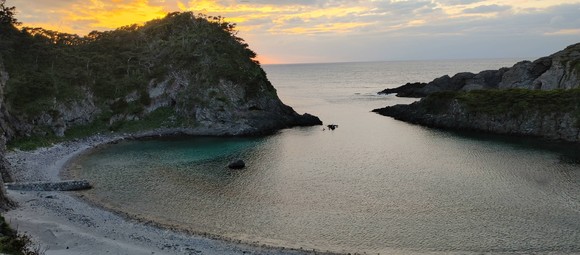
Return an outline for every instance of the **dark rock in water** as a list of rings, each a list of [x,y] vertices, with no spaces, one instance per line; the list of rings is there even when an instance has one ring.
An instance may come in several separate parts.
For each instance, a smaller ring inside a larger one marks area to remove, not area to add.
[[[326,126],[331,130],[334,130],[339,126],[335,124],[331,124]]]
[[[245,166],[245,162],[242,160],[238,160],[231,162],[228,166],[228,168],[233,169],[243,169]]]
[[[299,126],[310,126],[321,125],[323,124],[321,120],[317,117],[308,113],[304,113],[304,114],[298,116],[294,122],[294,125]]]
[[[396,88],[386,89],[378,93],[381,94],[392,94],[394,93],[401,97],[423,97],[427,95],[422,92],[422,90],[427,84],[428,83],[423,83],[418,82],[414,83],[408,83],[402,86]]]

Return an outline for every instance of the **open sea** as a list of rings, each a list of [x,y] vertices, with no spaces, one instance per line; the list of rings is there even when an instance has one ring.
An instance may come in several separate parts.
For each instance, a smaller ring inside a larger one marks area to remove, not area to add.
[[[417,61],[320,64],[268,65],[263,66],[282,100],[300,113],[307,112],[318,116],[327,124],[340,125],[335,131],[323,130],[322,126],[282,130],[274,135],[257,138],[217,138],[203,137],[122,142],[93,152],[75,162],[76,175],[93,183],[94,189],[83,192],[98,203],[140,218],[200,233],[208,233],[252,243],[326,251],[392,254],[433,252],[482,253],[511,253],[580,252],[580,146],[545,142],[541,140],[469,133],[448,132],[405,123],[369,112],[376,108],[397,104],[407,104],[417,100],[375,94],[383,89],[400,86],[408,82],[427,82],[443,75],[466,71],[474,72],[512,66],[518,59]],[[247,168],[241,171],[231,171],[225,166],[236,157],[246,160]]]

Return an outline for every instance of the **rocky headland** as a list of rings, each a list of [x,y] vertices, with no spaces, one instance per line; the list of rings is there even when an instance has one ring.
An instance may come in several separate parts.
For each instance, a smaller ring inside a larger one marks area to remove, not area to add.
[[[445,75],[427,83],[408,83],[402,86],[395,88],[382,90],[379,94],[396,94],[400,97],[424,97],[437,92],[454,91],[466,91],[492,89],[510,89],[515,88],[535,90],[571,89],[580,87],[580,43],[569,46],[565,49],[549,56],[540,58],[534,61],[522,61],[509,68],[505,67],[497,70],[486,70],[476,74],[468,72],[459,73],[452,76]]]
[[[399,87],[378,92],[384,94],[395,93],[399,96],[408,97],[425,97],[409,105],[397,105],[373,110],[374,112],[408,122],[432,127],[465,130],[471,130],[502,134],[533,136],[572,142],[580,142],[580,44],[575,44],[550,56],[541,58],[532,62],[528,61],[519,62],[510,68],[483,71],[477,74],[469,73],[458,73],[452,77],[444,76],[427,83],[410,83]]]
[[[270,134],[284,128],[319,125],[323,124],[316,116],[298,113],[283,103],[247,44],[236,35],[235,24],[225,22],[222,17],[195,15],[191,12],[170,13],[164,18],[150,21],[143,25],[124,26],[113,31],[99,32],[95,31],[84,37],[37,28],[17,28],[18,23],[14,17],[14,7],[6,7],[1,0],[0,35],[0,182],[35,182],[25,185],[12,184],[11,188],[42,191],[8,191],[0,184],[0,210],[13,209],[5,214],[10,225],[19,225],[19,231],[25,231],[50,254],[101,254],[106,250],[114,253],[141,254],[156,251],[160,254],[189,254],[199,252],[210,254],[237,253],[270,254],[302,254],[302,251],[263,249],[175,233],[167,240],[168,231],[140,225],[84,202],[70,195],[48,191],[66,186],[88,186],[81,182],[60,182],[59,174],[65,163],[77,154],[100,144],[128,138],[169,135],[196,135],[229,136]],[[108,227],[105,233],[94,230],[95,224]],[[166,248],[169,244],[183,245],[178,250]],[[86,223],[90,217],[99,223]],[[12,147],[13,151],[6,152],[7,144]],[[186,241],[191,248],[183,248]],[[151,240],[158,240],[151,246]]]

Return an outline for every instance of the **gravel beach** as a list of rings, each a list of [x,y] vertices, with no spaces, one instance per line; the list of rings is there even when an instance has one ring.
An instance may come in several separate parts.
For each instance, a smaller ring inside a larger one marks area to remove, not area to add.
[[[3,214],[7,222],[20,233],[30,236],[37,248],[46,255],[57,254],[216,254],[312,254],[315,252],[266,247],[187,234],[157,227],[152,224],[144,223],[107,210],[92,204],[73,192],[61,192],[18,191],[8,190],[9,197],[17,203],[18,207]],[[47,148],[41,148],[34,151],[10,151],[6,156],[12,166],[13,177],[16,182],[47,181],[61,181],[61,172],[68,162],[80,154],[94,147],[123,139],[137,137],[132,135],[97,135],[87,138],[57,144]],[[150,137],[153,133],[139,135]]]

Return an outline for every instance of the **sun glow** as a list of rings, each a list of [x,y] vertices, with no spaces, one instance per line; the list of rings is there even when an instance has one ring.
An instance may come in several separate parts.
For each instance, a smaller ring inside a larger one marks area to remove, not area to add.
[[[463,36],[467,38],[482,31],[491,35],[505,35],[507,29],[522,31],[531,36],[572,36],[578,34],[575,11],[579,10],[580,0],[482,0],[472,1],[438,0],[417,1],[405,0],[359,0],[355,1],[335,0],[277,0],[273,1],[257,0],[41,0],[7,0],[7,5],[17,6],[17,18],[27,27],[41,27],[62,32],[84,35],[94,30],[103,31],[133,24],[142,24],[147,21],[165,16],[168,12],[187,11],[208,15],[225,17],[226,22],[236,23],[239,36],[245,39],[258,54],[266,54],[269,58],[260,56],[259,60],[263,63],[279,62],[274,57],[288,56],[281,47],[295,47],[300,50],[304,50],[313,45],[322,44],[324,40],[336,40],[335,45],[341,45],[340,40],[348,40],[352,43],[357,38],[371,38],[384,41],[380,45],[394,41],[404,40],[418,36],[449,36],[454,37]],[[329,57],[306,55],[320,61]],[[551,16],[550,22],[540,22],[543,16]],[[309,46],[299,46],[303,44],[312,44]],[[365,45],[366,41],[357,45]],[[532,24],[528,26],[520,24]]]

